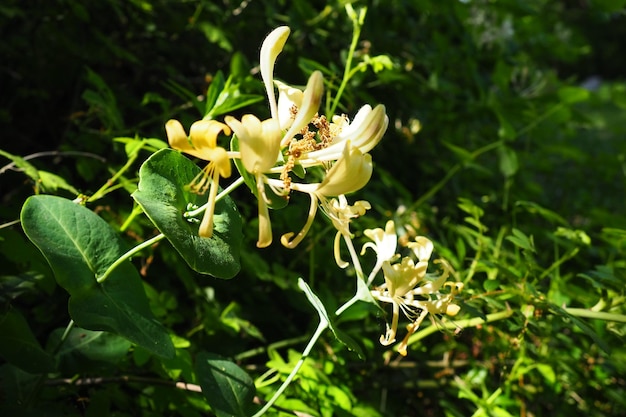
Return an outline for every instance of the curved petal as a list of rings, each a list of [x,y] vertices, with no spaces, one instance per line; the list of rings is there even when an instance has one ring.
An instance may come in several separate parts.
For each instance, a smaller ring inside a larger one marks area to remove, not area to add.
[[[346,142],[350,141],[353,147],[357,148],[363,153],[367,153],[379,143],[388,126],[388,119],[383,105],[377,105],[373,110],[369,105],[365,105],[359,111],[352,122],[345,126],[342,130],[333,140],[332,144],[326,148],[308,153],[303,159],[307,159],[318,161],[328,161],[338,159]],[[301,162],[306,165],[306,160]]]
[[[168,140],[169,145],[174,149],[185,152],[193,149],[188,141],[188,137],[181,123],[178,120],[172,119],[165,124],[166,133]]]
[[[283,48],[290,33],[290,28],[286,26],[282,26],[273,30],[265,39],[262,45],[260,55],[260,70],[262,78],[264,82],[270,106],[272,118],[278,119],[277,108],[275,97],[273,81],[273,72],[274,66],[277,56],[281,53]]]
[[[274,166],[278,158],[280,150],[280,142],[281,134],[280,127],[277,120],[273,119],[268,119],[262,122],[255,116],[251,114],[245,114],[240,121],[230,116],[225,117],[225,122],[230,126],[237,136],[239,143],[241,159],[244,166],[248,171],[254,174],[265,172]]]
[[[322,73],[319,71],[314,71],[310,76],[303,94],[301,105],[291,126],[281,141],[281,146],[286,146],[293,137],[295,135],[306,126],[307,126],[318,111],[322,99],[324,86]]]
[[[295,117],[292,113],[292,108],[294,107],[298,109],[301,107],[304,93],[303,91],[279,81],[274,81],[275,85],[277,86],[279,91],[278,102],[278,117],[281,129],[282,130],[287,130],[293,123]]]
[[[317,195],[330,196],[337,196],[343,194],[347,194],[358,190],[367,184],[372,175],[373,167],[371,155],[367,154],[362,154],[359,149],[351,147],[350,142],[347,142],[341,157],[331,168],[324,179],[320,184],[316,191]]]

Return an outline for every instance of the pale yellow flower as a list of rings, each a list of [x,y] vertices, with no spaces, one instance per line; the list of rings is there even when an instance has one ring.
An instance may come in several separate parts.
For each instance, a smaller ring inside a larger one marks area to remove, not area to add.
[[[362,246],[361,255],[364,255],[367,248],[371,248],[376,252],[377,258],[376,263],[367,281],[368,286],[372,282],[377,273],[381,269],[384,262],[390,262],[400,256],[396,254],[397,244],[397,237],[395,229],[395,223],[390,219],[386,224],[384,230],[380,228],[374,229],[365,229],[364,234],[374,242],[367,242]]]
[[[281,131],[278,121],[274,119],[268,119],[262,122],[254,115],[249,114],[243,116],[241,122],[230,116],[225,117],[225,122],[232,128],[239,142],[240,157],[245,169],[256,177],[259,224],[259,235],[257,243],[257,247],[267,247],[273,242],[271,224],[265,191],[265,172],[275,165],[280,153],[280,147]]]
[[[209,197],[207,207],[200,225],[199,232],[200,237],[212,238],[214,211],[220,176],[226,178],[231,176],[231,166],[228,152],[224,148],[217,145],[217,137],[222,132],[226,135],[231,135],[231,130],[227,125],[213,120],[200,120],[191,125],[189,138],[180,122],[176,120],[169,120],[165,126],[169,144],[172,148],[210,162],[195,179],[188,185],[194,193],[203,194],[209,189]]]
[[[443,274],[433,279],[427,279],[428,261],[432,253],[433,247],[432,242],[424,237],[418,237],[411,247],[418,258],[417,264],[409,257],[403,257],[400,263],[394,264],[387,260],[382,265],[385,281],[383,285],[371,291],[372,296],[380,301],[392,304],[392,320],[385,333],[380,339],[380,343],[386,346],[394,342],[397,331],[400,309],[413,322],[407,326],[408,333],[400,344],[398,351],[405,356],[409,338],[419,327],[428,314],[446,314],[450,316],[456,315],[460,309],[459,305],[453,303],[455,295],[463,288],[462,283],[446,282],[452,269],[444,260],[436,261],[443,265]],[[452,289],[447,293],[442,293],[441,289],[447,287]]]

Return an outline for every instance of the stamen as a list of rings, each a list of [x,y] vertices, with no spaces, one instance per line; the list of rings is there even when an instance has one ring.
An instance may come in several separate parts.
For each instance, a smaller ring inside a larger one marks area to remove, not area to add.
[[[202,195],[206,193],[209,188],[211,184],[211,179],[214,175],[215,171],[215,163],[211,161],[191,182],[188,186],[191,192]]]

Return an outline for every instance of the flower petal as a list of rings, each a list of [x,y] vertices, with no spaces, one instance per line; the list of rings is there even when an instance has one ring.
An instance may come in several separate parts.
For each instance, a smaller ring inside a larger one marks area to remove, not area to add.
[[[317,195],[330,196],[336,196],[357,191],[367,184],[372,175],[373,167],[370,154],[362,154],[359,149],[355,148],[354,149],[348,141],[345,146],[341,157],[331,168],[324,179],[320,184],[316,191]]]
[[[265,172],[274,166],[278,158],[280,147],[281,130],[277,120],[273,119],[268,119],[262,122],[255,116],[251,114],[245,114],[240,121],[230,116],[226,116],[225,121],[227,125],[231,127],[239,140],[240,153],[242,162],[245,168],[251,173],[255,174]]]
[[[272,118],[278,120],[277,104],[276,104],[273,81],[273,72],[274,66],[277,56],[281,53],[283,48],[290,33],[290,28],[286,26],[282,26],[273,30],[265,39],[262,45],[260,55],[260,70],[262,78],[264,82],[270,106]]]
[[[301,105],[295,118],[290,128],[281,141],[281,146],[286,146],[297,133],[310,123],[311,120],[318,111],[322,99],[324,86],[322,73],[319,71],[314,71],[310,76],[303,94]]]

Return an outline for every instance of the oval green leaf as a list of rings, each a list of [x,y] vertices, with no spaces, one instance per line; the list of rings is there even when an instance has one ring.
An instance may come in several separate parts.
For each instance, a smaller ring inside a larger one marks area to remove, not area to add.
[[[29,196],[22,209],[21,216],[22,227],[27,236],[43,254],[53,270],[57,283],[70,293],[69,313],[77,325],[85,329],[109,331],[120,335],[160,356],[173,358],[175,351],[167,330],[153,316],[139,275],[130,262],[123,262],[100,285],[95,278],[101,276],[113,262],[126,252],[125,246],[113,228],[91,210],[60,197],[45,195]]]
[[[214,221],[214,232],[212,238],[203,238],[198,235],[199,223],[187,219],[183,216],[189,205],[201,206],[207,202],[207,197],[192,193],[187,187],[200,172],[199,168],[181,153],[170,149],[162,149],[151,156],[140,168],[138,190],[131,194],[157,228],[162,232],[191,268],[200,273],[226,279],[231,278],[240,271],[240,249],[243,237],[241,217],[232,199],[227,196],[216,203]]]
[[[196,366],[196,373],[203,393],[217,417],[245,417],[251,415],[254,407],[253,400],[255,393],[255,387],[253,381],[247,373],[234,363],[219,355],[207,352],[201,352],[197,355]]]

